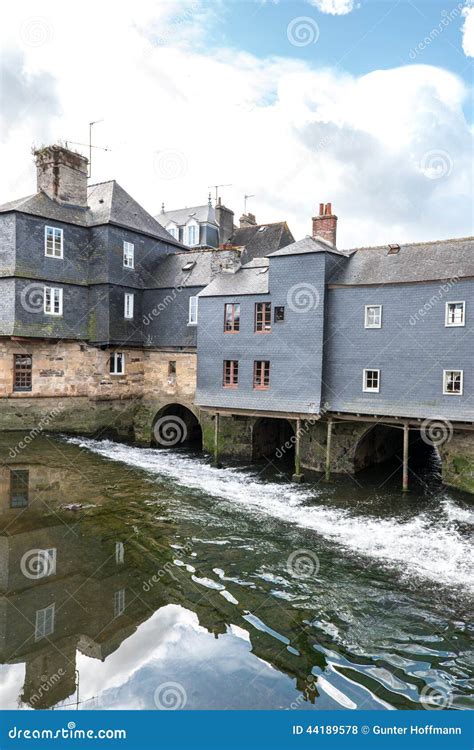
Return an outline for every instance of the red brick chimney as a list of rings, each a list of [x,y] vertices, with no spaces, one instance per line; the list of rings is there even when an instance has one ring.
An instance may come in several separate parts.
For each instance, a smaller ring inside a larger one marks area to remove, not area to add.
[[[312,218],[313,231],[312,232],[314,238],[318,236],[336,246],[337,216],[332,213],[332,203],[322,204],[319,205],[319,215]]]

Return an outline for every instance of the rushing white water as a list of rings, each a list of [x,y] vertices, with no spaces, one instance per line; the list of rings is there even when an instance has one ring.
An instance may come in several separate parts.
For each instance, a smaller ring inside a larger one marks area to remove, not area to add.
[[[455,522],[468,520],[469,512],[458,506],[451,500],[443,500],[440,505],[441,515],[433,516],[424,512],[408,520],[362,515],[339,508],[332,508],[325,504],[309,504],[309,500],[318,501],[322,495],[322,490],[290,484],[281,484],[260,480],[257,474],[229,468],[217,469],[202,460],[172,451],[138,448],[112,442],[75,438],[68,438],[69,442],[88,449],[103,456],[171,479],[179,485],[200,490],[209,495],[314,531],[322,537],[356,553],[397,569],[404,575],[431,580],[440,584],[474,590],[474,553],[468,539],[463,537]],[[315,537],[314,552],[317,552],[317,538]]]

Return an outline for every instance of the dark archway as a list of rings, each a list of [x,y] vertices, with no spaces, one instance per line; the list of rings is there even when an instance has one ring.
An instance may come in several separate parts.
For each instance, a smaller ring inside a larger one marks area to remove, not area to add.
[[[294,461],[295,449],[295,434],[293,426],[287,419],[279,418],[268,418],[259,418],[254,424],[252,432],[252,460],[258,460],[264,458],[275,460],[286,458],[290,461]]]
[[[152,446],[163,448],[180,448],[184,447],[198,449],[202,449],[202,430],[198,418],[191,410],[179,403],[173,403],[165,406],[159,411],[153,423],[152,438]]]
[[[402,468],[403,454],[403,429],[387,425],[375,424],[364,433],[355,446],[353,459],[354,471],[358,472],[371,466],[392,462],[391,471],[395,470],[399,464]],[[410,428],[409,435],[409,466],[412,471],[422,474],[426,471],[433,471],[440,466],[439,453],[426,436],[422,434],[421,430],[414,428]]]

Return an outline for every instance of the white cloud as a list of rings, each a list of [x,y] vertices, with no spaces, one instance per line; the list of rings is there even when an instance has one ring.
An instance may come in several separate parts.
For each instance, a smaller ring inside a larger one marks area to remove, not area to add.
[[[332,69],[313,69],[306,63],[288,58],[259,59],[247,53],[206,47],[212,18],[196,2],[158,3],[115,3],[113,16],[106,4],[84,2],[83,12],[72,21],[66,4],[41,0],[43,44],[25,43],[25,19],[39,15],[34,3],[28,8],[26,1],[13,7],[8,26],[1,29],[21,54],[22,74],[38,82],[37,94],[52,96],[50,112],[22,118],[6,132],[0,146],[4,167],[0,174],[1,202],[34,192],[34,172],[30,152],[31,143],[60,138],[86,143],[89,120],[104,119],[94,130],[95,144],[110,146],[112,152],[93,151],[93,181],[115,178],[152,213],[158,213],[162,200],[169,208],[206,202],[209,184],[232,183],[221,195],[239,217],[245,193],[254,195],[248,206],[262,222],[286,219],[297,238],[311,231],[311,217],[320,201],[332,201],[339,216],[340,245],[344,247],[395,240],[424,239],[469,234],[471,133],[461,110],[467,93],[460,79],[442,69],[420,65],[376,71],[358,78]]]
[[[354,8],[354,0],[310,0],[310,3],[318,8],[323,13],[335,15],[344,15],[350,13]]]
[[[474,57],[474,4],[470,1],[467,6],[463,9],[464,23],[462,29],[463,37],[462,44],[465,55],[470,57]]]

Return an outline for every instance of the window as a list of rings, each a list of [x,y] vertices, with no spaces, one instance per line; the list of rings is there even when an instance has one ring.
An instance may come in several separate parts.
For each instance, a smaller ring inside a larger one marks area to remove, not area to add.
[[[121,589],[116,591],[114,595],[114,611],[115,617],[122,615],[125,609],[125,589]]]
[[[381,328],[382,322],[382,305],[365,305],[365,328]]]
[[[179,240],[179,230],[177,226],[175,225],[168,225],[167,230],[171,236],[175,238],[177,240]]]
[[[198,321],[198,296],[193,296],[189,298],[189,314],[188,325],[196,325]]]
[[[44,286],[44,313],[50,315],[61,316],[63,312],[63,290],[60,288],[48,287]]]
[[[32,356],[28,354],[14,354],[14,374],[13,391],[32,391]]]
[[[123,266],[126,268],[134,269],[134,244],[129,242],[123,241]]]
[[[380,386],[380,370],[364,369],[363,374],[363,392],[379,392]]]
[[[448,327],[457,327],[465,325],[465,301],[459,302],[447,302],[446,304],[445,325]]]
[[[28,507],[29,501],[29,470],[10,470],[10,508],[23,508]]]
[[[266,389],[269,387],[270,377],[270,361],[254,361],[254,374],[253,385],[254,389]]]
[[[186,245],[193,246],[198,244],[198,231],[199,227],[195,224],[191,224],[186,227]]]
[[[446,395],[463,395],[463,370],[443,370],[443,393]]]
[[[283,322],[285,318],[285,307],[283,306],[275,306],[274,311],[274,321],[275,323],[279,322]]]
[[[185,272],[188,272],[192,270],[196,264],[196,261],[194,260],[190,260],[192,261],[188,261],[182,266],[182,270]]]
[[[225,360],[224,362],[223,383],[224,387],[232,388],[238,386],[238,372],[239,364],[237,360]]]
[[[176,381],[176,361],[169,361],[168,364],[168,384],[174,384]]]
[[[45,228],[45,255],[48,257],[59,258],[63,258],[63,229],[47,226]]]
[[[37,641],[52,634],[54,632],[55,618],[55,604],[53,604],[36,612],[35,635],[35,640]]]
[[[240,304],[226,303],[224,313],[224,333],[234,333],[239,332],[240,328]]]
[[[255,308],[255,331],[258,332],[265,333],[271,331],[271,303],[256,303]]]
[[[124,298],[124,317],[127,319],[133,319],[134,315],[134,294],[130,293],[125,293]]]
[[[123,564],[124,562],[124,546],[123,542],[120,541],[115,543],[115,558],[116,564]]]
[[[110,354],[109,365],[109,371],[111,375],[123,375],[125,372],[125,354],[122,352],[114,352]]]

